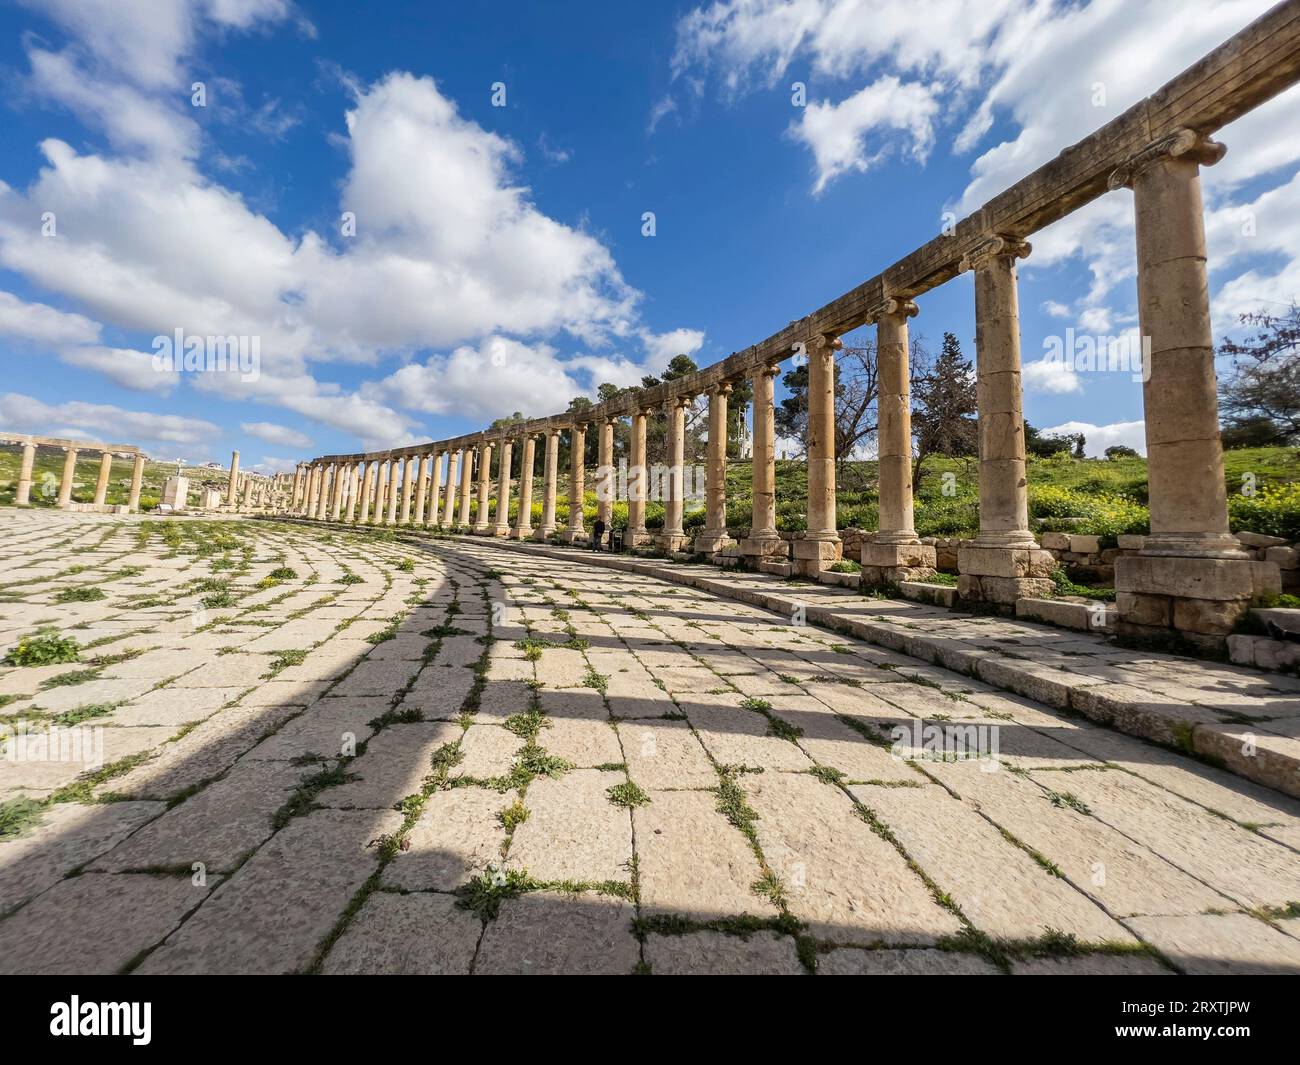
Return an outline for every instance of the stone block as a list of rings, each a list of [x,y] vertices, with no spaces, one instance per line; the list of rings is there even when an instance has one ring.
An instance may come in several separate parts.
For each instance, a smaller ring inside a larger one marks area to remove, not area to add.
[[[1057,562],[1049,552],[1034,548],[990,548],[963,545],[958,551],[958,569],[961,574],[1002,578],[1018,578],[1049,577]]]
[[[921,581],[905,581],[898,584],[901,593],[905,598],[913,600],[951,608],[956,604],[958,593],[957,587],[948,585],[932,584]]]
[[[1242,544],[1252,548],[1272,548],[1287,545],[1288,541],[1284,538],[1275,536],[1249,532],[1240,532],[1236,534],[1237,538]]]
[[[1214,600],[1183,598],[1174,598],[1173,603],[1173,626],[1183,632],[1222,636],[1231,633],[1237,622],[1245,612],[1248,605],[1246,600]]]
[[[779,538],[745,538],[739,543],[740,550],[743,556],[765,558],[786,558],[789,554],[789,543]]]
[[[1270,636],[1280,639],[1288,639],[1300,641],[1300,608],[1274,608],[1255,609],[1254,614],[1264,625]]]
[[[1070,534],[1068,538],[1070,551],[1082,554],[1093,554],[1100,551],[1100,539],[1097,535],[1075,534]]]
[[[1116,587],[1118,591],[1154,595],[1226,601],[1250,598],[1256,591],[1256,567],[1271,565],[1238,559],[1138,555],[1120,558],[1116,562]],[[1267,574],[1260,574],[1261,583],[1266,583]],[[1280,574],[1276,580],[1280,588]]]
[[[1070,550],[1070,542],[1071,538],[1070,534],[1059,532],[1043,532],[1040,537],[1040,541],[1043,548],[1049,550]]]
[[[1120,618],[1127,624],[1152,627],[1168,627],[1172,620],[1172,598],[1165,596],[1158,596],[1120,591],[1116,597],[1116,605]]]
[[[1294,570],[1300,568],[1300,549],[1293,547],[1269,547],[1264,552],[1264,560],[1278,565],[1281,570]]]
[[[1063,627],[1082,631],[1107,632],[1113,631],[1118,616],[1114,606],[1054,599],[1022,598],[1016,602],[1016,616],[1040,620]]]
[[[934,547],[923,544],[889,544],[863,543],[860,560],[863,565],[887,568],[907,567],[912,568],[936,568],[936,551]]]
[[[822,540],[806,538],[792,541],[793,558],[800,560],[815,560],[825,562],[833,562],[840,559],[842,543],[838,540]]]
[[[962,599],[1002,604],[1012,606],[1021,598],[1048,597],[1055,591],[1055,584],[1046,578],[1006,577],[963,573],[959,576],[958,593]]]
[[[1146,538],[1144,535],[1132,534],[1122,534],[1117,537],[1117,545],[1120,550],[1141,550],[1145,544]]]

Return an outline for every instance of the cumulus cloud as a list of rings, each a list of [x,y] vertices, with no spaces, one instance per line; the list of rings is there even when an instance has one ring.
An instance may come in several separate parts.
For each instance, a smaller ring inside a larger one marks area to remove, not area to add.
[[[59,357],[66,364],[100,373],[122,387],[145,393],[168,394],[176,388],[179,375],[173,371],[155,367],[152,352],[96,346],[63,349]]]
[[[1082,384],[1078,375],[1066,360],[1058,357],[1046,356],[1038,360],[1022,364],[1022,380],[1025,391],[1058,394],[1076,393],[1082,391]]]
[[[0,291],[0,335],[53,345],[68,343],[91,343],[99,339],[100,329],[99,324],[81,315],[64,312],[40,303],[25,302],[11,293]]]
[[[12,392],[0,394],[0,420],[20,431],[41,435],[51,435],[93,440],[104,443],[125,443],[141,445],[156,456],[205,454],[212,439],[220,434],[220,427],[208,421],[181,416],[128,410],[112,405],[74,401],[50,406],[30,396]]]
[[[221,374],[189,375],[191,386],[219,397],[278,406],[359,437],[365,447],[391,446],[421,437],[420,426],[401,410],[447,410],[418,389],[405,394],[386,375],[352,393],[318,377],[322,364],[415,359],[405,376],[445,377],[469,394],[473,372],[468,355],[492,341],[518,345],[540,390],[510,379],[497,402],[481,398],[482,414],[499,417],[514,400],[544,414],[605,379],[633,381],[659,367],[665,342],[692,352],[703,342],[699,331],[650,332],[639,317],[640,294],[625,282],[609,250],[596,236],[545,215],[516,175],[523,155],[517,144],[465,118],[431,78],[395,72],[371,84],[348,81],[352,99],[343,120],[348,163],[337,208],[356,217],[355,236],[317,232],[287,233],[203,169],[202,135],[184,105],[189,87],[180,62],[211,27],[250,31],[300,17],[291,4],[277,0],[129,0],[125,2],[54,0],[42,10],[72,36],[60,51],[29,40],[30,91],[71,109],[83,122],[106,133],[114,152],[86,152],[53,137],[40,144],[44,165],[27,189],[0,186],[0,264],[85,310],[92,317],[44,315],[40,327],[65,345],[59,357],[140,391],[165,392],[176,381],[146,374],[140,353],[102,347],[73,350],[71,343],[98,341],[100,323],[149,335],[191,334],[257,337],[263,356],[257,381]],[[40,313],[0,304],[0,316],[34,330]],[[49,210],[57,218],[58,236],[43,236],[30,220]],[[233,85],[222,82],[235,112],[257,117]]]
[[[1082,432],[1085,437],[1085,452],[1088,457],[1102,457],[1107,447],[1121,445],[1130,447],[1142,454],[1146,454],[1144,420],[1099,425],[1077,421],[1071,421],[1043,429],[1045,435],[1065,435]]]
[[[243,422],[240,427],[242,431],[265,442],[306,449],[312,445],[312,440],[307,435],[289,427],[269,422]]]

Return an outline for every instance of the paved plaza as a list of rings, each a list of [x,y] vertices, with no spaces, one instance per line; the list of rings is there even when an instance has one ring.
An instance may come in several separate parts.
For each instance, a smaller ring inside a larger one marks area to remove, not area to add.
[[[1300,973],[1300,802],[1256,782],[920,659],[709,591],[592,565],[586,557],[448,537],[417,544],[373,532],[254,520],[158,520],[40,510],[0,512],[0,643],[8,647],[43,627],[78,641],[77,662],[0,668],[0,717],[8,737],[0,768],[0,971],[11,973],[1012,973]],[[1243,683],[1240,714],[1264,698]]]

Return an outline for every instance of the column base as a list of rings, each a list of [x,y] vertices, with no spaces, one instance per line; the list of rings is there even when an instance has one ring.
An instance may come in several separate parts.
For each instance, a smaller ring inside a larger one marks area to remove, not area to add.
[[[984,602],[1013,607],[1017,599],[1050,596],[1056,590],[1051,575],[1057,565],[1054,557],[1031,541],[1028,545],[1015,547],[993,546],[974,541],[960,545],[958,549],[958,594],[963,599],[976,602]]]
[[[728,547],[736,546],[736,541],[724,532],[719,533],[706,530],[695,537],[694,546],[694,552],[698,554],[714,554]]]
[[[792,572],[797,575],[815,578],[824,570],[841,558],[842,544],[839,539],[813,539],[805,538],[792,541]]]
[[[491,524],[485,521],[480,522],[475,522],[472,526],[470,530],[473,535],[488,535],[491,530]]]
[[[625,534],[624,543],[626,547],[632,548],[650,545],[654,543],[654,536],[643,528],[636,530],[630,530]]]
[[[778,536],[773,535],[744,538],[739,543],[740,552],[743,556],[762,560],[783,559],[789,557],[789,543]]]
[[[1197,645],[1212,649],[1220,648],[1253,601],[1281,592],[1281,571],[1276,563],[1226,557],[1194,557],[1159,554],[1147,555],[1145,548],[1141,554],[1115,559],[1116,604],[1119,615],[1119,633],[1132,636],[1154,636],[1174,630]]]
[[[689,549],[693,537],[681,532],[674,533],[658,533],[653,538],[654,547],[670,553],[683,551]]]
[[[530,526],[518,526],[513,529],[510,534],[511,538],[522,541],[534,538],[534,529]]]
[[[937,559],[935,547],[916,542],[906,543],[868,543],[863,544],[861,550],[861,569],[859,587],[869,587],[887,585],[896,585],[904,581],[926,581],[935,576]]]
[[[502,538],[506,538],[510,537],[513,528],[507,524],[498,523],[491,528],[490,535]]]
[[[555,533],[556,526],[552,525],[540,525],[532,532],[532,538],[538,541],[545,541],[551,538]]]
[[[562,543],[570,544],[583,542],[587,540],[587,534],[584,528],[578,528],[566,527],[555,534],[556,540]]]

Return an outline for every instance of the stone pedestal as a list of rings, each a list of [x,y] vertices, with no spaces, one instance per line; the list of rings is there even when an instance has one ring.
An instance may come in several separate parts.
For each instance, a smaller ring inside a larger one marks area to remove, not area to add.
[[[831,565],[840,560],[842,546],[839,540],[815,539],[806,538],[791,541],[792,572],[801,576],[815,578]]]
[[[184,511],[187,506],[187,498],[189,486],[189,478],[174,476],[167,479],[164,486],[161,502],[170,506],[175,511]]]
[[[860,587],[894,585],[904,581],[926,581],[933,577],[936,571],[936,551],[934,547],[918,542],[912,543],[880,543],[864,542],[861,548],[861,561]]]
[[[1126,635],[1153,636],[1174,627],[1191,641],[1206,647],[1219,647],[1255,599],[1281,593],[1281,573],[1276,563],[1247,559],[1134,555],[1116,559],[1116,605],[1119,612],[1119,631]]]
[[[1050,577],[1056,564],[1053,556],[1035,545],[1019,546],[986,546],[971,542],[962,544],[958,550],[958,593],[964,599],[1013,607],[1018,598],[1050,596],[1056,587]]]

